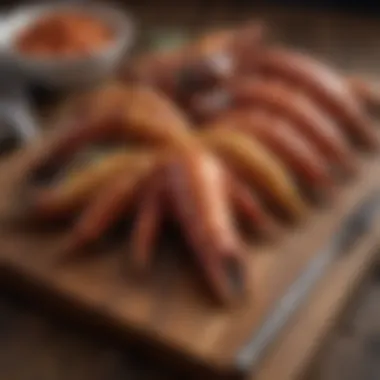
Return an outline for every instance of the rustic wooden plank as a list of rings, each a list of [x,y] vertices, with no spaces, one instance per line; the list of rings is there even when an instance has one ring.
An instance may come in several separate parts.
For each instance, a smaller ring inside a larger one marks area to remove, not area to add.
[[[41,291],[45,288],[53,295],[59,296],[70,305],[92,311],[101,317],[107,325],[123,334],[131,332],[170,349],[217,370],[228,371],[234,368],[236,354],[263,321],[275,303],[308,263],[339,228],[340,224],[357,204],[373,191],[380,188],[380,166],[376,159],[363,159],[363,169],[358,179],[341,188],[332,206],[313,210],[305,224],[299,227],[289,227],[277,241],[267,245],[252,247],[253,253],[250,259],[250,278],[252,282],[248,301],[232,310],[216,308],[203,298],[191,275],[179,269],[178,275],[173,277],[169,289],[158,277],[144,286],[138,285],[123,273],[124,253],[114,251],[68,267],[57,266],[56,262],[67,235],[64,231],[36,233],[6,223],[6,219],[12,212],[12,202],[17,201],[14,195],[28,165],[30,155],[4,163],[0,169],[1,196],[0,201],[0,214],[3,218],[3,227],[0,233],[0,257],[6,267],[32,284],[37,283]]]
[[[350,299],[352,290],[357,288],[369,271],[377,256],[378,238],[380,230],[380,217],[377,222],[377,227],[371,232],[371,236],[333,266],[330,271],[320,283],[304,308],[294,317],[293,321],[282,338],[278,342],[269,356],[262,364],[259,371],[251,378],[257,380],[270,380],[280,378],[284,380],[291,380],[300,379],[316,354],[323,341],[332,330],[340,315]]]

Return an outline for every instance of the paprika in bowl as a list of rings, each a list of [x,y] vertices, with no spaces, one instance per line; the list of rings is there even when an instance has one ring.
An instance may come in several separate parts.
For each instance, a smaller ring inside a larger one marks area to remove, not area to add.
[[[7,63],[18,70],[19,74],[34,82],[51,87],[80,87],[94,84],[107,78],[112,74],[131,46],[133,41],[134,33],[134,24],[130,17],[127,13],[106,5],[54,4],[56,5],[28,6],[22,7],[11,13],[7,18],[3,36],[5,56]]]

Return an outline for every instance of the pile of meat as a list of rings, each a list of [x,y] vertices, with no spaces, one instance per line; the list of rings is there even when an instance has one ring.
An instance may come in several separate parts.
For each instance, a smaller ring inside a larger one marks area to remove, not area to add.
[[[375,152],[379,145],[379,136],[369,107],[377,104],[376,94],[360,79],[348,79],[330,67],[305,54],[265,41],[265,33],[262,25],[250,24],[237,29],[219,31],[203,36],[189,45],[175,51],[152,53],[139,57],[129,64],[118,83],[111,83],[80,97],[69,107],[67,125],[46,144],[46,149],[31,166],[29,182],[32,213],[48,219],[68,214],[75,216],[66,253],[72,256],[101,237],[119,220],[128,215],[134,220],[124,251],[137,271],[147,272],[160,236],[169,225],[176,225],[199,265],[214,296],[224,302],[230,302],[244,296],[247,280],[247,246],[253,233],[272,239],[278,226],[288,222],[301,223],[318,204],[319,198],[330,199],[348,179],[356,176],[361,155]],[[42,184],[35,180],[42,172],[51,171],[52,166],[62,166],[86,146],[96,143],[113,144],[114,148],[70,172],[57,182]]]

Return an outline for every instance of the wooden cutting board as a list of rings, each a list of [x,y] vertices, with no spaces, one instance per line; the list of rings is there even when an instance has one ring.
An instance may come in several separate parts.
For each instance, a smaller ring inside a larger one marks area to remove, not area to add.
[[[37,294],[49,295],[48,299],[63,309],[83,311],[84,315],[93,317],[88,322],[97,325],[98,329],[116,332],[121,336],[134,335],[156,348],[165,348],[167,352],[219,373],[244,373],[248,368],[239,368],[238,357],[258,330],[276,303],[309,263],[340,229],[341,225],[352,213],[356,206],[380,188],[380,164],[375,158],[363,160],[361,173],[356,180],[340,189],[333,206],[311,211],[308,219],[301,227],[289,229],[272,244],[252,246],[252,254],[249,261],[250,281],[249,297],[245,303],[232,309],[224,309],[211,304],[201,291],[190,271],[176,263],[181,261],[181,252],[172,252],[169,268],[158,268],[150,280],[144,283],[138,282],[126,273],[125,267],[127,251],[119,248],[64,266],[56,265],[68,233],[63,229],[42,232],[35,228],[11,221],[15,208],[19,207],[23,200],[20,196],[20,184],[32,153],[23,152],[0,165],[0,263],[4,273],[12,274],[13,284],[37,290]]]

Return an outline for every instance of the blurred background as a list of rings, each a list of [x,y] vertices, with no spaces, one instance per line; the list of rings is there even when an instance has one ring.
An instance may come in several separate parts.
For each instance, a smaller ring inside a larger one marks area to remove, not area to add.
[[[177,35],[179,40],[195,33],[222,25],[227,25],[249,19],[264,19],[268,24],[275,39],[314,53],[349,71],[361,71],[369,74],[377,71],[380,54],[377,44],[376,37],[380,30],[380,17],[377,13],[380,3],[376,1],[353,1],[333,0],[329,1],[271,0],[251,1],[247,0],[225,1],[210,0],[206,1],[180,1],[166,0],[155,3],[147,0],[143,0],[133,4],[128,5],[136,15],[141,27],[142,37],[140,46],[163,43],[163,39],[174,41],[173,35]]]

